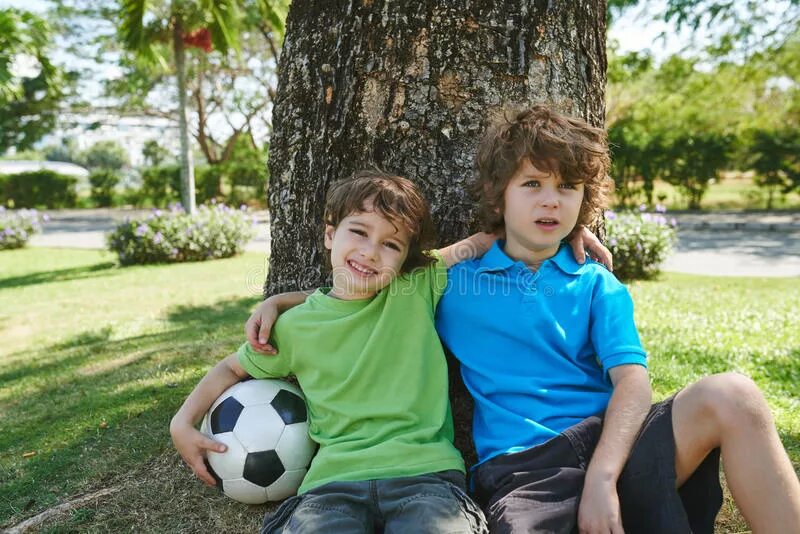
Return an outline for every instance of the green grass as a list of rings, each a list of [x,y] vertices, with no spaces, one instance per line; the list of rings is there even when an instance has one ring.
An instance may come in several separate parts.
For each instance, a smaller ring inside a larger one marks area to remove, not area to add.
[[[0,457],[0,528],[10,526],[58,503],[103,488],[116,488],[117,493],[72,510],[46,523],[43,532],[194,532],[199,531],[254,532],[266,508],[236,504],[198,483],[181,464],[171,445],[167,428],[168,420],[206,369],[242,341],[242,324],[258,297],[264,274],[264,257],[256,254],[205,263],[117,268],[108,254],[92,251],[25,249],[0,252]],[[779,430],[796,468],[800,465],[800,334],[795,324],[800,312],[800,279],[715,278],[670,274],[656,280],[632,284],[638,326],[650,355],[650,369],[657,398],[710,373],[737,369],[752,376],[763,389],[774,412]],[[742,531],[742,521],[728,502],[719,531]]]
[[[701,202],[701,209],[708,211],[731,210],[766,210],[767,196],[766,190],[756,187],[750,177],[732,176],[711,184]],[[654,201],[659,202],[660,194],[664,199],[663,203],[670,211],[687,210],[688,202],[678,189],[662,181],[656,181],[654,192]],[[800,210],[800,192],[794,192],[784,196],[775,196],[773,203],[773,210]]]

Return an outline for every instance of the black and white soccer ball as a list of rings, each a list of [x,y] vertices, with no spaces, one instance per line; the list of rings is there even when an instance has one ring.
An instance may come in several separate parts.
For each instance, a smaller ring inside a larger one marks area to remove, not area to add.
[[[202,422],[201,432],[228,446],[225,453],[208,452],[207,458],[211,473],[217,479],[217,484],[228,497],[247,504],[256,504],[283,499],[295,494],[303,479],[316,449],[316,445],[308,436],[308,418],[304,398],[299,388],[282,380],[272,379],[258,379],[238,383],[225,391],[211,407]]]

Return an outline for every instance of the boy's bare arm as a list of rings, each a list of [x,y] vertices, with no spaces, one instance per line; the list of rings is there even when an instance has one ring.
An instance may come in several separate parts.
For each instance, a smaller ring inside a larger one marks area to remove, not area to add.
[[[603,430],[587,470],[584,487],[579,508],[579,528],[582,533],[607,532],[623,532],[618,498],[616,488],[617,481],[628,457],[637,435],[651,405],[652,393],[646,369],[639,365],[631,364],[612,368],[609,372],[614,388],[604,419]]]
[[[273,355],[277,353],[276,348],[268,343],[272,327],[280,314],[293,307],[303,303],[314,290],[301,291],[284,293],[271,296],[261,303],[253,312],[245,324],[245,333],[248,342],[253,349],[259,353]]]
[[[447,267],[450,267],[462,261],[473,259],[483,256],[490,249],[494,242],[498,239],[498,235],[481,232],[472,235],[460,241],[438,250],[438,252],[442,257]]]
[[[232,354],[213,367],[192,391],[178,411],[173,417],[170,424],[170,431],[174,445],[186,463],[204,483],[214,485],[215,481],[206,468],[204,461],[207,449],[217,452],[223,452],[227,449],[224,444],[215,441],[198,431],[195,427],[214,402],[226,389],[249,376],[239,364],[236,354]]]

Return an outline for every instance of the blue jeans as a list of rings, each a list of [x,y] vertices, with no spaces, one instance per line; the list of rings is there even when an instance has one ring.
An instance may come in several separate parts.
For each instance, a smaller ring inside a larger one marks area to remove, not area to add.
[[[424,533],[481,534],[489,533],[481,509],[464,493],[464,475],[456,470],[415,476],[352,482],[334,482],[318,487],[284,502],[275,513],[266,515],[261,534],[301,534],[329,532],[340,534],[382,532],[386,534]]]

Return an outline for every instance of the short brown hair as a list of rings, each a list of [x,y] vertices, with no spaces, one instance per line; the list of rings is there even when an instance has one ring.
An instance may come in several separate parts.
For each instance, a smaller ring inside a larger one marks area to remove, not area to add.
[[[584,195],[577,222],[578,225],[592,225],[607,204],[610,180],[608,176],[610,162],[606,131],[600,128],[593,127],[581,119],[564,115],[545,105],[536,105],[527,109],[501,113],[500,117],[491,124],[478,147],[476,159],[477,180],[474,185],[473,192],[479,202],[481,221],[485,231],[494,232],[504,229],[504,191],[523,159],[528,157],[539,170],[557,173],[564,182],[575,184],[584,183]]]
[[[407,273],[418,267],[425,267],[435,260],[424,252],[435,247],[436,240],[434,227],[427,202],[416,185],[410,180],[375,169],[357,171],[347,179],[334,183],[328,191],[324,215],[325,224],[337,227],[344,218],[355,213],[364,212],[367,202],[371,202],[373,210],[384,217],[396,226],[401,225],[408,231],[410,238],[408,253],[400,273]]]

